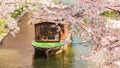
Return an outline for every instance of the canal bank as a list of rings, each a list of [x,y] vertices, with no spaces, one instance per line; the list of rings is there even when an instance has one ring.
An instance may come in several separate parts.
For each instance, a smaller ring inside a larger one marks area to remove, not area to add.
[[[3,41],[3,43],[0,47],[0,68],[16,68],[18,67],[23,68],[27,68],[28,66],[28,68],[32,66],[32,61],[34,60],[32,60],[34,52],[34,50],[31,44],[32,40],[33,42],[34,36],[34,30],[33,25],[28,25],[27,23],[29,19],[28,15],[27,14],[20,20],[22,21],[20,21],[18,26],[20,27],[20,31],[18,34],[17,33],[15,38],[13,37],[9,34]]]
[[[28,15],[25,15],[21,21],[19,22],[19,26],[21,29],[19,33],[15,35],[17,36],[14,38],[10,35],[7,36],[3,41],[3,43],[0,48],[0,68],[94,68],[92,64],[90,63],[89,62],[89,61],[81,59],[81,60],[76,59],[75,57],[77,57],[87,54],[89,51],[89,45],[87,44],[88,45],[86,48],[86,44],[78,44],[76,43],[79,42],[80,41],[78,37],[77,36],[75,37],[74,35],[73,39],[74,37],[73,41],[77,41],[77,42],[72,42],[74,43],[69,47],[68,46],[68,50],[66,52],[53,56],[52,56],[48,59],[43,57],[41,58],[34,58],[34,49],[31,44],[34,39],[34,29],[33,25],[29,25],[27,24],[28,20],[29,20]]]

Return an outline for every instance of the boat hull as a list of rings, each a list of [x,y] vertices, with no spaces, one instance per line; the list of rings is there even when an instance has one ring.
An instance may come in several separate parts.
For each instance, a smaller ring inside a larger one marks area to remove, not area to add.
[[[66,51],[68,46],[71,44],[70,43],[64,44],[60,46],[48,48],[35,47],[34,45],[35,52],[35,56],[44,56],[48,58],[50,58],[48,57],[54,55],[64,52],[62,51]]]

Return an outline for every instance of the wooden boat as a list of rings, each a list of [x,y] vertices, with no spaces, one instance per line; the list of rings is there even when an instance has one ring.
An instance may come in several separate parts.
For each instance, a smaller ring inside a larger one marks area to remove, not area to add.
[[[68,27],[68,24],[64,23],[58,23],[51,21],[53,22],[48,21],[44,21],[39,23],[34,24],[35,30],[35,41],[32,42],[32,44],[35,49],[35,55],[43,55],[48,57],[52,55],[58,54],[66,50],[68,45],[70,44],[70,33],[67,32],[69,32],[68,29],[70,29],[66,27]]]

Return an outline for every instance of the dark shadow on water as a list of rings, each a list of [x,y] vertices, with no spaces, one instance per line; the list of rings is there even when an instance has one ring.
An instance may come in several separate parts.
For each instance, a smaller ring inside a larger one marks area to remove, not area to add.
[[[74,55],[72,51],[72,48],[71,50],[69,46],[68,50],[62,53],[57,55],[51,56],[48,58],[45,56],[38,55],[34,55],[33,63],[33,67],[36,68],[70,68],[71,67],[73,62],[74,62]]]
[[[47,56],[43,51],[43,53],[36,51],[34,51],[34,59],[39,58],[47,58]]]

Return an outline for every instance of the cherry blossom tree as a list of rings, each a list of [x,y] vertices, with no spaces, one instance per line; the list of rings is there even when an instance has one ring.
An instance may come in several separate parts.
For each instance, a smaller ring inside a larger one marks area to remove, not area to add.
[[[62,14],[61,18],[56,19],[59,21],[64,21],[68,23],[76,24],[83,29],[80,31],[74,30],[76,29],[71,29],[71,32],[76,34],[85,38],[92,37],[91,43],[93,46],[89,55],[89,57],[87,56],[83,56],[83,58],[88,58],[92,60],[96,63],[97,67],[98,68],[102,67],[103,68],[119,68],[120,62],[119,63],[120,57],[119,52],[118,52],[120,49],[120,33],[119,28],[120,27],[116,28],[116,25],[119,24],[117,22],[110,19],[108,18],[110,17],[105,17],[104,15],[100,15],[103,13],[107,11],[112,11],[108,8],[110,7],[113,6],[118,6],[119,4],[119,3],[113,0],[113,2],[110,1],[112,0],[81,0],[77,0],[77,4],[75,5],[68,5],[61,3],[62,2],[56,4],[52,3],[51,3],[48,5],[44,5],[44,7],[40,7],[42,8],[38,10],[32,18],[35,22],[36,21],[39,19],[47,19],[47,20],[51,19],[55,20],[52,16],[48,17],[44,16],[46,15],[42,15],[44,11],[47,14],[52,14],[54,16],[58,14],[60,13]],[[113,22],[118,24],[115,25],[115,24],[113,26]],[[85,31],[86,33],[87,34],[83,35]],[[39,17],[43,16],[42,17],[42,18]],[[38,15],[39,13],[40,15]],[[59,13],[58,12],[59,10]]]
[[[120,59],[120,54],[119,56],[118,52],[120,49],[120,41],[119,43],[120,37],[120,33],[119,29],[120,27],[116,28],[113,27],[117,27],[113,25],[113,21],[110,21],[109,18],[102,15],[101,14],[107,11],[111,11],[111,10],[107,8],[113,6],[117,6],[120,4],[115,1],[111,2],[111,0],[104,0],[106,1],[100,0],[85,0],[87,1],[82,0],[84,1],[79,1],[78,0],[77,5],[67,5],[67,7],[62,7],[66,5],[62,4],[59,4],[63,6],[60,8],[56,8],[57,10],[61,10],[62,8],[62,11],[60,12],[64,13],[63,17],[66,22],[72,22],[73,24],[75,23],[79,25],[82,29],[84,29],[84,33],[86,30],[86,35],[83,36],[83,37],[87,36],[88,37],[92,37],[92,41],[91,42],[93,46],[93,48],[91,48],[91,52],[89,58],[90,59],[91,59],[96,62],[97,68],[101,67],[104,68],[119,68],[120,66],[119,67],[120,63],[119,61]],[[80,32],[73,29],[71,30],[74,34],[75,33],[81,36],[83,35],[81,35],[83,32],[83,31]],[[47,10],[47,12],[52,12],[52,10],[48,10],[51,8],[46,8]],[[87,56],[83,57],[83,58],[87,58],[85,57]],[[115,22],[114,23],[118,23],[116,22],[114,21]],[[110,22],[111,22],[112,22],[111,24]]]
[[[1,19],[2,21],[2,17],[5,21],[6,22],[3,22],[7,27],[7,32],[9,32],[14,36],[15,36],[16,32],[17,34],[20,29],[17,25],[18,20],[14,18],[9,14],[14,12],[14,10],[16,10],[21,6],[25,4],[24,1],[25,0],[20,1],[22,0],[15,0],[17,1],[11,0],[1,0],[0,3],[0,13]],[[2,28],[4,29],[1,30],[6,31],[6,29]],[[3,26],[1,25],[3,28],[4,26],[3,24]]]
[[[88,33],[89,34],[87,35],[92,37],[92,45],[94,45],[92,49],[91,50],[91,55],[90,53],[91,57],[89,57],[93,60],[97,63],[98,63],[98,66],[104,68],[119,68],[120,66],[120,64],[119,59],[120,61],[120,56],[117,51],[119,51],[120,49],[120,44],[119,40],[120,34],[119,29],[120,27],[116,28],[113,28],[117,26],[112,26],[116,23],[118,23],[115,25],[119,25],[120,23],[115,22],[115,20],[113,25],[112,23],[114,22],[112,21],[107,21],[110,20],[106,17],[99,15],[102,13],[106,11],[112,11],[110,10],[105,7],[109,7],[118,5],[120,5],[115,2],[117,1],[109,2],[112,0],[108,1],[110,0],[102,1],[104,0],[100,0],[98,1],[85,1],[83,4],[80,0],[81,5],[82,5],[84,10],[83,10],[84,15],[82,16],[86,21],[87,19],[87,24],[83,25]],[[81,26],[81,23],[78,23],[79,26]],[[113,22],[111,23],[109,22]],[[79,5],[80,7],[80,4]]]
[[[119,19],[114,21],[109,18],[110,17],[105,17],[105,16],[101,14],[107,11],[113,11],[109,9],[109,7],[113,6],[118,6],[120,5],[120,1],[118,0],[76,0],[76,4],[65,4],[56,0],[57,1],[53,0],[16,0],[17,1],[11,0],[11,2],[4,0],[2,2],[1,0],[0,11],[0,16],[4,19],[6,19],[6,23],[8,26],[9,30],[10,30],[12,35],[14,35],[21,29],[17,26],[17,22],[15,18],[10,17],[10,12],[13,12],[17,9],[23,4],[23,5],[27,3],[28,9],[28,10],[33,12],[33,15],[30,15],[31,19],[28,23],[30,23],[33,21],[37,21],[40,19],[45,19],[49,20],[50,19],[59,21],[63,21],[68,23],[77,24],[80,28],[81,26],[81,30],[79,31],[72,28],[70,32],[78,35],[87,39],[89,37],[91,37],[91,43],[93,46],[89,55],[89,57],[83,56],[83,58],[87,58],[92,60],[97,63],[96,64],[98,67],[96,68],[101,68],[99,67],[105,68],[119,68],[120,66],[120,53],[119,55],[120,47],[120,32],[119,27],[117,28],[112,28],[119,24],[119,22],[118,21]],[[44,16],[48,15],[51,14],[51,16],[47,17]],[[54,18],[55,15],[59,15],[58,17]],[[116,22],[116,21],[118,22],[116,25],[113,22],[117,23]],[[46,13],[43,15],[44,11]],[[18,8],[16,7],[17,5],[18,7]],[[22,4],[20,3],[23,2]],[[114,24],[115,26],[112,25]],[[19,2],[20,1],[22,2]],[[6,11],[7,10],[9,11]],[[119,18],[119,15],[118,16]],[[110,23],[111,22],[113,23]]]

